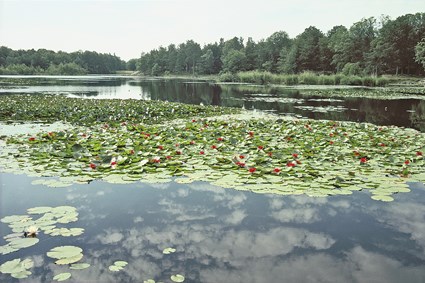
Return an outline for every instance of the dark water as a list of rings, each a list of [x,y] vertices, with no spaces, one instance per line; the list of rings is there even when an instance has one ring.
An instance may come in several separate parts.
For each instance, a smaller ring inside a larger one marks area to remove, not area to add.
[[[0,94],[13,93],[45,93],[64,94],[74,97],[107,98],[117,98],[124,99],[129,98],[151,100],[165,100],[192,104],[217,105],[260,110],[285,115],[292,115],[316,119],[339,120],[362,122],[368,122],[380,125],[393,125],[414,128],[425,132],[425,100],[413,99],[395,99],[389,100],[347,97],[336,97],[328,99],[319,96],[307,95],[305,90],[287,89],[263,86],[225,84],[221,85],[205,82],[182,80],[148,80],[134,77],[98,76],[66,77],[9,77],[1,76],[0,81]]]
[[[53,276],[61,272],[72,272],[72,278],[65,282],[141,282],[148,279],[171,283],[170,275],[183,274],[189,282],[425,282],[425,185],[420,183],[411,184],[412,192],[396,194],[394,203],[384,203],[371,200],[368,192],[355,192],[351,196],[318,197],[262,195],[220,188],[200,182],[185,186],[174,182],[159,185],[135,184],[115,185],[97,181],[84,185],[53,189],[40,185],[30,185],[34,179],[27,176],[0,173],[0,219],[7,215],[24,214],[30,207],[71,205],[77,208],[79,220],[65,226],[85,228],[84,235],[73,237],[50,236],[39,233],[39,244],[0,257],[0,264],[16,258],[32,258],[35,263],[32,276],[20,282],[52,282]],[[301,91],[229,85],[218,85],[202,82],[159,80],[143,80],[125,77],[33,78],[24,77],[11,84],[8,78],[0,78],[0,93],[60,93],[76,97],[150,99],[251,108],[318,119],[365,121],[386,125],[391,124],[423,129],[425,103],[418,100],[384,100],[353,98],[323,99],[306,95]],[[87,270],[74,270],[54,264],[54,260],[45,255],[50,249],[61,245],[74,245],[83,248],[84,258],[80,261],[92,264]],[[113,273],[107,269],[115,260],[125,260],[129,262],[122,272]],[[0,273],[0,282],[19,282],[9,276]],[[8,226],[0,222],[1,237],[10,233]],[[177,253],[163,255],[162,250],[169,247],[177,248]],[[322,107],[327,107],[333,111],[324,111]],[[2,238],[0,245],[7,244]]]
[[[425,188],[423,184],[413,184],[411,193],[395,195],[395,202],[387,204],[371,200],[367,192],[356,192],[350,196],[315,198],[303,196],[288,196],[262,195],[219,188],[205,183],[186,185],[172,183],[152,186],[140,183],[125,185],[113,185],[101,182],[94,182],[88,185],[75,185],[69,188],[55,189],[30,184],[33,179],[7,174],[1,174],[1,215],[24,214],[28,207],[70,205],[78,209],[79,221],[67,225],[71,227],[83,227],[86,233],[77,237],[51,237],[39,234],[40,242],[36,245],[2,257],[1,262],[17,258],[32,258],[36,263],[32,276],[27,282],[50,282],[54,275],[67,269],[56,265],[44,254],[52,248],[61,245],[74,245],[82,248],[84,255],[82,262],[89,262],[92,266],[85,270],[70,270],[73,276],[69,282],[140,282],[152,278],[157,281],[170,282],[170,276],[177,273],[184,274],[187,282],[425,282]],[[116,273],[109,272],[108,267],[114,260],[125,260],[130,263],[123,271]],[[170,255],[162,255],[162,249],[173,246],[178,251]],[[0,275],[0,282],[13,282],[9,276]],[[7,226],[2,223],[1,236],[9,233]]]

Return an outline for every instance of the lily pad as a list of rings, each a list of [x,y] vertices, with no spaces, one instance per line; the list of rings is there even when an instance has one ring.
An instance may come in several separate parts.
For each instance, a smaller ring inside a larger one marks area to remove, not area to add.
[[[183,275],[177,274],[175,275],[173,275],[169,278],[174,282],[184,282],[185,278]]]
[[[85,263],[78,263],[74,264],[71,264],[70,269],[76,270],[80,270],[85,269],[91,266],[89,265],[91,264]]]
[[[52,258],[59,259],[72,258],[78,256],[81,252],[82,254],[82,249],[78,247],[74,246],[60,246],[52,249],[48,252],[47,251],[47,256]]]
[[[52,278],[54,279],[52,280],[60,281],[58,282],[67,280],[70,278],[71,278],[71,273],[69,273],[65,272],[67,273],[62,273],[58,274]]]

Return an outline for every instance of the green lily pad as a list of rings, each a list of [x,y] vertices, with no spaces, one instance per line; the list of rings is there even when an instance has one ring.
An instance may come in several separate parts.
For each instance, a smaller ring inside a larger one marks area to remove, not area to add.
[[[163,254],[170,254],[176,252],[176,249],[172,248],[166,248],[163,250]]]
[[[124,266],[128,265],[128,262],[124,261],[116,261],[115,260],[114,265],[121,267],[126,267]]]
[[[9,242],[9,244],[12,248],[16,249],[20,249],[32,246],[39,242],[39,239],[37,238],[16,238],[18,239],[13,239],[13,240]]]
[[[175,275],[173,275],[169,278],[174,282],[184,282],[185,278],[183,275],[177,274]]]
[[[71,279],[71,273],[69,273],[65,272],[67,273],[62,273],[58,274],[52,278],[54,279],[53,280],[57,281],[61,282],[59,281],[64,281],[69,279],[70,277]]]
[[[78,247],[74,246],[60,246],[52,249],[48,252],[47,251],[47,256],[53,258],[58,259],[62,259],[75,257],[79,255],[82,251],[82,249]]]
[[[381,201],[385,202],[389,202],[394,201],[394,198],[390,196],[386,195],[372,195],[371,197],[372,199]]]

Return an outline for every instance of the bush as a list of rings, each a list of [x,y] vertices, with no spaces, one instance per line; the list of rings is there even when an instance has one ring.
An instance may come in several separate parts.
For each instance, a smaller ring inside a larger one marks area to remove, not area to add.
[[[298,76],[296,75],[286,75],[285,78],[285,84],[288,85],[294,85],[298,84]]]
[[[299,82],[300,84],[313,85],[317,85],[319,80],[317,75],[311,72],[304,72],[299,75]]]
[[[362,85],[365,86],[374,87],[376,83],[376,82],[375,78],[371,77],[363,77],[362,80]]]
[[[389,82],[390,81],[386,78],[381,77],[376,79],[376,84],[374,85],[381,87],[382,87],[386,86]]]
[[[236,80],[236,79],[235,75],[234,75],[230,73],[221,73],[219,77],[219,80],[223,82],[235,82]]]
[[[335,76],[333,75],[320,75],[318,79],[319,84],[324,85],[335,85]]]

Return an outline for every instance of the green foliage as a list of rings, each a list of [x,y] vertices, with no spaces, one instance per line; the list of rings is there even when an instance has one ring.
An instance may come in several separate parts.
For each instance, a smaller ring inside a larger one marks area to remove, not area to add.
[[[317,85],[319,81],[318,76],[315,74],[311,72],[304,72],[299,75],[299,82],[300,84],[313,85]]]
[[[425,38],[423,38],[421,42],[418,43],[415,47],[415,61],[418,63],[422,64],[422,65],[425,70]]]
[[[15,50],[2,46],[0,49],[0,74],[6,75],[42,75],[46,74],[53,75],[80,75],[89,73],[106,74],[115,73],[116,71],[125,69],[125,62],[115,55],[105,54],[90,51],[67,53],[62,51],[56,52],[44,49],[34,50]]]
[[[232,49],[225,54],[222,59],[223,65],[223,70],[226,72],[235,73],[239,71],[243,71],[245,68],[246,61],[247,59],[245,53],[242,51]]]

